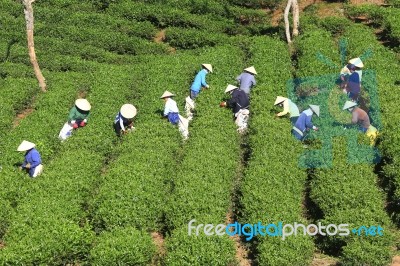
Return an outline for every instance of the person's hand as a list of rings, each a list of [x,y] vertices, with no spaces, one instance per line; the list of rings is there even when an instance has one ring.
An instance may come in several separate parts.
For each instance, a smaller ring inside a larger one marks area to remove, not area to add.
[[[22,171],[23,169],[22,165],[21,167],[20,165],[18,168],[19,171]]]
[[[210,86],[208,85],[207,84],[205,88],[207,89],[210,89]]]
[[[26,169],[30,169],[31,167],[30,163],[27,163],[25,166]]]
[[[318,131],[319,129],[320,128],[316,127],[315,126],[314,131]]]
[[[226,105],[226,102],[221,102],[220,105],[220,107],[226,107],[227,103]]]
[[[75,129],[77,129],[79,127],[77,123],[73,123],[72,127]]]
[[[85,121],[82,121],[79,125],[80,127],[84,127],[86,125]]]

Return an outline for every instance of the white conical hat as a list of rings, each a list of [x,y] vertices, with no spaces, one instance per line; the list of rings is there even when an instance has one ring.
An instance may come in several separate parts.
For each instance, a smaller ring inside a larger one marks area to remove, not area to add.
[[[233,90],[237,89],[239,88],[233,85],[229,84],[226,89],[225,92],[226,93],[227,93]]]
[[[277,96],[277,97],[274,104],[275,105],[279,104],[287,100],[287,98],[281,96]]]
[[[317,105],[310,105],[312,104],[309,105],[312,111],[319,117],[320,115],[320,107]]]
[[[359,68],[363,68],[364,67],[363,63],[361,59],[357,57],[357,58],[350,59],[349,62],[349,63],[354,65]]]
[[[161,97],[159,98],[163,99],[161,98],[171,97],[175,96],[175,95],[168,91],[165,91]]]
[[[131,104],[125,104],[121,107],[120,111],[121,115],[125,118],[127,119],[131,119],[136,116],[137,112],[136,108]]]
[[[208,70],[210,70],[208,71],[212,73],[212,65],[210,64],[202,64],[202,66]]]
[[[257,75],[257,73],[254,67],[255,66],[250,66],[252,67],[245,68],[244,71],[246,71],[252,74]]]
[[[91,107],[90,103],[85,99],[77,99],[75,102],[76,107],[83,111],[90,111]]]
[[[35,147],[36,145],[34,143],[24,140],[23,140],[21,144],[18,146],[17,151],[23,152],[21,151],[27,151]]]
[[[346,101],[346,103],[344,105],[343,110],[344,110],[348,109],[357,105],[355,102],[350,101]]]

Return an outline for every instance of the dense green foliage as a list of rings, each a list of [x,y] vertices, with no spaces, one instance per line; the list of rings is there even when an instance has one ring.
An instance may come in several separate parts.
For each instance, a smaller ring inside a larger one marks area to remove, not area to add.
[[[354,128],[344,131],[342,126],[350,117],[339,110],[346,98],[334,89],[337,75],[342,63],[371,49],[373,54],[365,57],[366,70],[363,75],[364,97],[379,100],[366,102],[373,122],[381,131],[379,148],[384,158],[381,175],[389,184],[385,189],[393,203],[400,200],[399,150],[400,142],[398,131],[397,93],[399,66],[397,56],[378,42],[372,30],[344,18],[332,17],[301,16],[302,34],[295,40],[293,58],[282,40],[267,36],[282,29],[272,27],[265,8],[276,8],[283,1],[191,0],[89,0],[43,0],[34,2],[35,22],[35,45],[38,61],[48,84],[48,92],[40,93],[27,53],[24,15],[20,1],[0,0],[0,217],[0,265],[238,265],[234,239],[228,237],[188,235],[188,222],[195,218],[198,223],[229,223],[232,217],[243,223],[295,223],[348,223],[353,227],[378,224],[385,228],[385,237],[318,237],[315,245],[311,237],[290,237],[283,241],[278,237],[257,237],[249,243],[240,242],[251,249],[251,254],[258,265],[309,265],[315,248],[339,256],[343,265],[380,265],[389,262],[395,234],[384,207],[385,196],[378,186],[374,166],[370,164],[375,154]],[[159,117],[165,103],[158,98],[166,90],[173,92],[181,113],[192,81],[202,63],[212,63],[215,72],[206,76],[211,89],[202,91],[196,102],[196,112],[190,126],[190,140],[182,141],[178,129]],[[217,107],[226,95],[222,92],[246,66],[256,66],[258,84],[252,91],[250,129],[245,137],[238,136],[230,110]],[[307,151],[290,134],[291,126],[289,120],[275,118],[274,100],[277,95],[288,96],[304,110],[309,103],[321,104],[321,117],[312,119],[321,131],[309,134],[312,140]],[[399,8],[346,6],[348,16],[366,15],[377,24],[381,25],[392,41],[399,41]],[[92,113],[87,126],[74,132],[73,137],[62,143],[56,137],[77,97],[86,97],[92,104]],[[44,164],[44,173],[35,180],[15,168],[24,156],[15,149],[24,138],[36,143]],[[127,102],[133,103],[138,109],[134,132],[118,139],[113,132],[112,123],[121,105]],[[152,237],[155,232],[165,237],[165,255],[161,253]],[[350,50],[340,59],[337,39],[346,38]],[[327,168],[310,170],[309,160]],[[396,224],[400,220],[398,212],[392,212]],[[360,152],[364,160],[360,165]]]

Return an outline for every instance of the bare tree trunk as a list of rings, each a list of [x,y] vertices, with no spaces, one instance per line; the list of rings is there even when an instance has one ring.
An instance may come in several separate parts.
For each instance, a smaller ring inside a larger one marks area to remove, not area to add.
[[[287,41],[290,44],[292,42],[290,32],[289,16],[289,12],[293,2],[293,0],[288,0],[287,5],[284,11],[284,17],[285,29]]]
[[[299,28],[299,9],[298,0],[292,0],[292,4],[293,20],[293,33],[292,33],[294,37],[299,35],[298,26]]]
[[[32,4],[35,0],[23,0],[25,18],[26,22],[26,29],[27,35],[28,49],[30,60],[41,89],[44,93],[46,90],[46,84],[44,76],[43,76],[37,61],[34,46],[34,36],[33,32],[34,28],[34,20]]]

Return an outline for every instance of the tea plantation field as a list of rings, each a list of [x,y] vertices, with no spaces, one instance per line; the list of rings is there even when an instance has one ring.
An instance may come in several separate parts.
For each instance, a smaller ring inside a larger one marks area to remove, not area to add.
[[[134,0],[38,0],[34,2],[36,54],[48,87],[47,93],[40,90],[28,56],[23,5],[18,0],[0,0],[0,265],[251,265],[268,266],[295,265],[390,265],[400,254],[400,116],[398,105],[400,101],[400,6],[397,0],[390,0],[380,4],[354,5],[340,1],[343,10],[334,16],[318,16],[311,2],[300,14],[300,34],[289,48],[285,40],[283,18],[279,16],[287,3],[280,0]],[[341,67],[353,57],[361,57],[365,65],[362,78],[362,107],[368,111],[372,123],[381,132],[374,148],[355,126],[348,126],[351,116],[341,109],[347,97],[341,93],[337,80]],[[210,89],[202,91],[197,99],[194,117],[189,126],[190,138],[184,142],[177,128],[160,117],[165,104],[159,98],[165,90],[173,92],[182,116],[191,83],[204,62],[212,64],[214,71],[206,76]],[[248,66],[255,66],[257,85],[252,89],[249,128],[243,135],[238,133],[230,110],[218,106],[228,96],[223,92],[228,84],[236,84],[235,78]],[[287,117],[279,118],[275,114],[283,110],[273,104],[277,95],[291,98],[304,111],[310,103],[320,105],[321,115],[312,119],[319,130],[309,133],[306,143],[299,142],[291,134],[292,125]],[[78,130],[66,142],[60,142],[58,135],[75,100],[81,97],[88,99],[92,106],[88,125]],[[43,175],[33,179],[16,168],[23,160],[23,154],[15,151],[23,139],[36,143],[44,165]],[[136,105],[135,131],[119,139],[113,129],[114,117],[125,102]],[[207,225],[246,225],[240,236],[207,234]],[[281,236],[285,225],[304,224],[309,233],[305,236],[300,226],[296,235]],[[340,234],[332,229],[345,224],[349,234]],[[322,232],[308,225],[325,226]],[[269,225],[263,236],[260,225]]]

